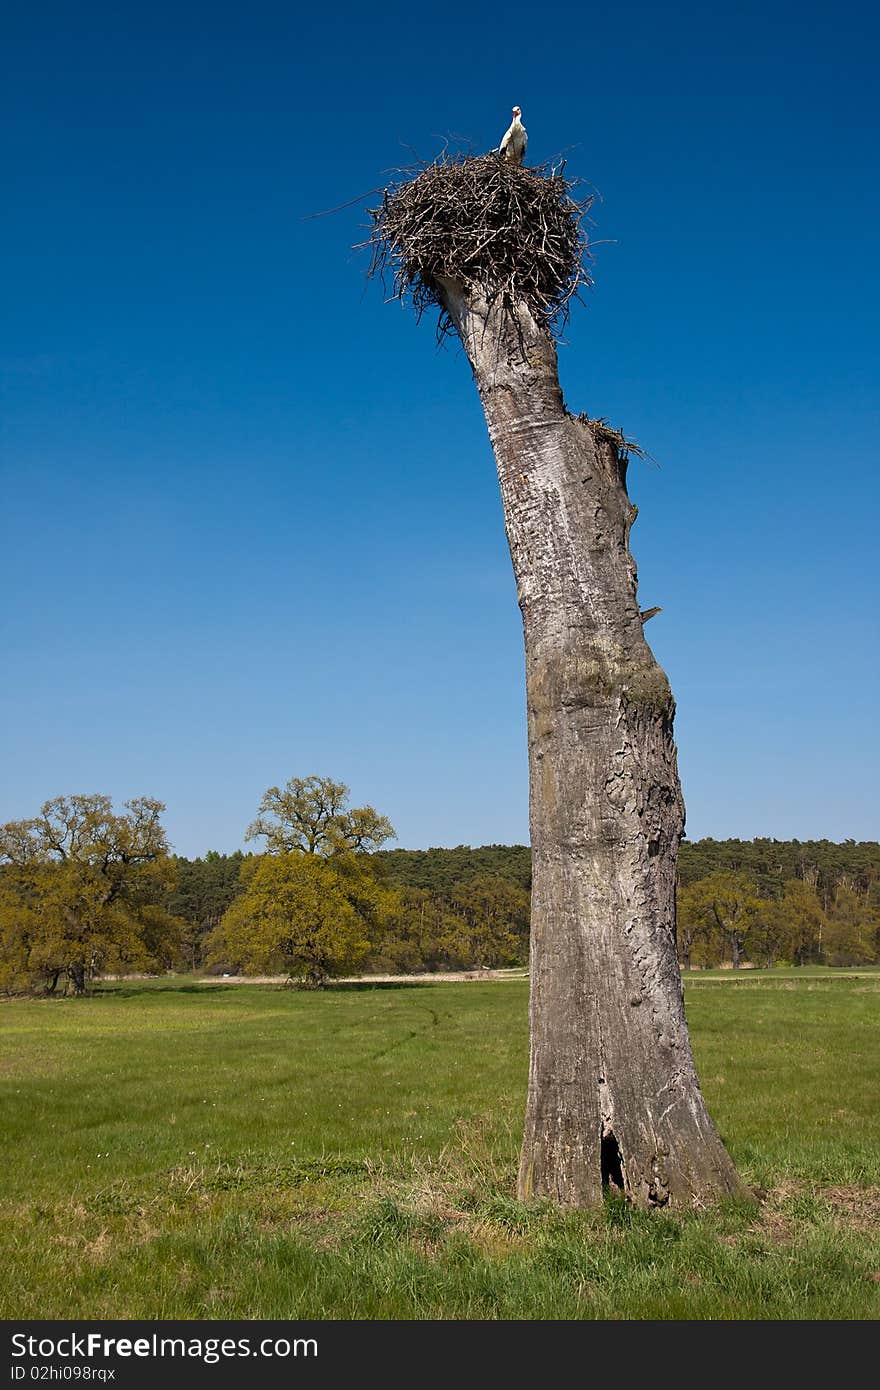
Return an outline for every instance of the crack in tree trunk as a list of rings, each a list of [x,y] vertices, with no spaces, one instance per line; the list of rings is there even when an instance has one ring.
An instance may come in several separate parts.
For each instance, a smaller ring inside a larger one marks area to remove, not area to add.
[[[474,371],[497,464],[507,532],[524,626],[530,775],[530,824],[533,859],[529,1090],[519,1177],[520,1198],[548,1196],[567,1206],[600,1203],[604,1185],[619,1185],[630,1199],[646,1207],[700,1205],[746,1192],[706,1111],[690,1051],[675,943],[675,864],[684,818],[672,730],[674,703],[668,681],[644,639],[628,533],[636,514],[626,492],[626,462],[614,444],[564,407],[553,340],[522,303],[507,311],[447,278],[438,285]]]

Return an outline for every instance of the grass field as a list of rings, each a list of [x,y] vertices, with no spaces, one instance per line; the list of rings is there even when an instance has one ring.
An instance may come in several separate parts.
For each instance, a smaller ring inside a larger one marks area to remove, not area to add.
[[[880,1313],[880,1116],[877,1057],[880,972],[779,971],[696,975],[687,981],[688,1016],[709,1107],[742,1173],[764,1196],[759,1210],[733,1207],[679,1217],[637,1213],[618,1200],[586,1215],[517,1204],[513,1190],[527,1069],[527,982],[440,984],[298,993],[267,985],[200,987],[184,980],[111,984],[84,1001],[11,1001],[1,1006],[3,1096],[0,1251],[2,1317],[91,1318],[872,1318]]]

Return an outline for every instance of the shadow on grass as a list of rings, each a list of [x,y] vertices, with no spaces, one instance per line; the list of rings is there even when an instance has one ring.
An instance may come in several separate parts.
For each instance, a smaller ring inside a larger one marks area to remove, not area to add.
[[[103,984],[81,997],[94,999],[109,998],[144,998],[154,995],[200,994],[204,995],[208,992],[215,994],[234,991],[242,987],[238,985],[222,984],[206,986],[194,983],[188,984],[157,982],[150,981],[145,985],[143,981],[136,984]]]
[[[249,986],[240,982],[232,984],[220,983],[182,983],[153,981],[132,983],[104,983],[79,997],[95,999],[108,998],[120,999],[131,998],[143,998],[155,995],[213,995],[236,992],[249,987],[265,991],[319,996],[323,994],[372,991],[417,990],[437,986],[432,980],[408,981],[330,981],[321,987],[313,988],[295,983],[268,982],[260,981]]]
[[[377,990],[409,990],[436,987],[436,982],[427,980],[399,981],[330,981],[315,993],[342,992],[357,992]]]

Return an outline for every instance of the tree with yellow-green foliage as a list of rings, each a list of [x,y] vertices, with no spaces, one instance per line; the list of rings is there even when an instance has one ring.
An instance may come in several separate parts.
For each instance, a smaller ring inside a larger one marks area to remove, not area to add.
[[[528,960],[529,894],[517,885],[491,874],[480,874],[457,886],[451,900],[462,926],[447,937],[445,943],[451,958],[483,968],[523,963]]]
[[[331,860],[315,854],[292,852],[266,855],[243,863],[242,876],[246,888],[225,914],[210,940],[212,960],[228,962],[245,974],[280,973],[310,988],[320,987],[331,977],[351,971],[363,961],[395,898],[377,879],[369,866],[354,856],[336,856]]]
[[[781,960],[802,966],[809,961],[819,959],[824,934],[827,930],[827,920],[814,886],[801,879],[790,879],[785,882],[782,897],[762,903],[759,923],[753,934],[753,943],[750,947],[753,960],[769,967]]]
[[[822,956],[826,964],[852,966],[876,960],[880,943],[880,913],[866,895],[858,893],[851,885],[844,883],[836,891],[827,918],[822,940]]]
[[[291,778],[283,788],[270,787],[263,796],[257,818],[248,829],[247,838],[264,837],[268,853],[243,863],[241,873],[244,891],[230,906],[210,939],[210,959],[232,963],[247,974],[284,972],[288,978],[314,988],[362,963],[398,904],[397,894],[378,878],[370,851],[394,836],[392,824],[371,806],[348,808],[349,787],[326,777]]]
[[[291,778],[283,788],[272,786],[263,795],[256,820],[248,827],[246,839],[265,838],[268,853],[300,852],[328,857],[337,854],[371,852],[396,835],[391,823],[371,806],[352,808],[348,807],[349,787],[328,777],[310,776],[305,778]]]
[[[467,931],[467,924],[453,908],[445,896],[427,889],[403,885],[396,889],[396,903],[385,922],[385,929],[377,939],[371,954],[372,969],[396,972],[434,971],[451,964],[461,964],[457,956],[450,961],[449,944],[458,935]]]
[[[759,898],[756,886],[745,874],[733,872],[718,872],[689,885],[680,891],[678,901],[678,924],[679,944],[687,943],[686,963],[690,964],[690,954],[696,941],[704,941],[710,952],[714,946],[729,950],[732,968],[739,969],[750,936],[760,921],[764,902]]]
[[[163,906],[175,875],[160,817],[165,805],[146,796],[126,802],[124,814],[113,813],[111,798],[98,795],[74,795],[47,801],[36,818],[8,823],[0,828],[0,986],[6,992],[34,991],[55,992],[62,980],[67,993],[84,994],[88,981],[106,970],[167,968],[177,959],[180,924]]]

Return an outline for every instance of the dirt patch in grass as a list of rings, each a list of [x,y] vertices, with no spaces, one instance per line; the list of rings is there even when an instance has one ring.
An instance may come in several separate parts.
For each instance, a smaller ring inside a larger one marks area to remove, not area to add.
[[[849,1228],[856,1231],[880,1235],[880,1187],[834,1186],[822,1190],[821,1197],[830,1204],[838,1220]]]
[[[749,1229],[754,1233],[758,1233],[777,1245],[786,1245],[791,1243],[794,1237],[794,1230],[791,1220],[782,1213],[773,1209],[765,1209],[762,1213],[761,1219],[755,1226]]]

